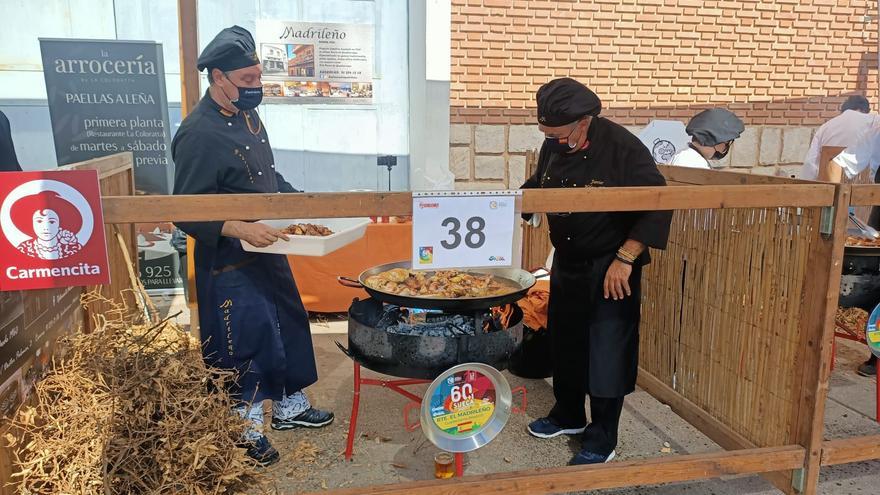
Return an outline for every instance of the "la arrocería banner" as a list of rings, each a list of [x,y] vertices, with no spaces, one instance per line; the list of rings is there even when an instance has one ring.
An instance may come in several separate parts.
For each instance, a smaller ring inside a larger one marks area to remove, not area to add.
[[[5,173],[0,184],[0,229],[3,235],[0,241],[0,259],[4,260],[0,274],[0,290],[6,291],[107,284],[110,280],[97,171],[50,171],[36,172]]]
[[[133,152],[135,184],[138,194],[170,194],[174,168],[170,156],[171,131],[169,121],[161,44],[147,41],[40,39],[41,52],[58,166],[123,152]],[[182,286],[177,267],[178,258],[171,244],[172,225],[164,224],[138,225],[138,240],[141,277],[147,289],[171,289]]]

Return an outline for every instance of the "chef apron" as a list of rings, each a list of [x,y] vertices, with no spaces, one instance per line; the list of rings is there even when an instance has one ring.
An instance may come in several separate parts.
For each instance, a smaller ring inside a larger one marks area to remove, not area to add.
[[[549,415],[560,424],[567,426],[583,426],[586,422],[584,405],[586,395],[599,398],[620,398],[634,391],[637,376],[639,339],[641,264],[634,265],[629,282],[631,295],[617,301],[604,298],[604,280],[609,266],[616,257],[614,252],[591,258],[569,259],[557,251],[553,261],[548,316],[548,326],[551,333],[553,362],[553,385],[556,404]]]
[[[196,243],[196,259],[224,260],[224,263],[211,263],[212,269],[204,268],[205,264],[197,263],[196,276],[201,334],[205,359],[208,364],[221,368],[238,370],[240,377],[231,392],[243,401],[281,400],[285,394],[289,395],[316,382],[317,374],[307,312],[303,306],[286,257],[282,255],[243,252],[239,240],[223,237],[216,249]]]

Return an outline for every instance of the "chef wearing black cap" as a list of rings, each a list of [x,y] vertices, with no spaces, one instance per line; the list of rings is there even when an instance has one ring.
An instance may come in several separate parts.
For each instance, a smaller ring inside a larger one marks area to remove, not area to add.
[[[634,391],[637,373],[641,267],[648,261],[647,247],[665,248],[672,212],[549,213],[550,237],[555,250],[552,266],[548,324],[553,344],[553,386],[556,403],[547,416],[531,423],[528,428],[532,435],[542,438],[583,433],[582,450],[570,460],[572,465],[608,462],[615,456],[619,420],[625,395]],[[536,172],[522,188],[664,186],[665,182],[650,153],[638,138],[619,125],[600,117],[601,101],[590,89],[573,79],[564,78],[551,81],[540,88],[537,94],[538,124],[546,138],[540,153]],[[585,395],[590,395],[591,421],[588,426],[585,411]]]
[[[709,160],[719,160],[725,157],[730,151],[733,141],[739,137],[744,130],[744,124],[734,113],[722,108],[714,108],[702,111],[693,117],[686,127],[686,133],[692,137],[689,147],[676,153],[671,160],[671,165],[699,168],[710,169]]]
[[[206,363],[221,368],[239,370],[238,382],[233,392],[242,402],[237,411],[254,424],[244,435],[249,455],[263,465],[274,463],[280,456],[261,432],[263,417],[261,402],[265,399],[273,400],[272,428],[280,430],[302,427],[322,427],[332,422],[334,414],[312,408],[302,390],[318,380],[308,318],[285,256],[247,252],[242,249],[241,239],[261,248],[287,236],[263,224],[247,221],[178,222],[177,226],[196,240],[194,259],[201,333]],[[207,70],[210,87],[195,109],[183,121],[172,142],[172,154],[176,168],[174,194],[261,193],[297,192],[276,170],[267,132],[255,108],[262,100],[261,69],[251,34],[243,28],[234,26],[220,32],[203,51],[198,60],[198,70]]]

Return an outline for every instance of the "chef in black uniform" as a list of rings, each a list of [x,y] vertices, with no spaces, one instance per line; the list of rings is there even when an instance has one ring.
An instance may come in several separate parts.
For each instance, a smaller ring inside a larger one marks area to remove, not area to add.
[[[239,371],[238,383],[231,392],[241,401],[237,411],[253,423],[244,438],[250,456],[263,465],[275,463],[280,456],[262,433],[262,400],[273,399],[272,429],[283,430],[299,427],[322,427],[332,422],[334,414],[312,408],[302,389],[316,382],[317,374],[308,319],[285,255],[249,253],[242,249],[241,239],[261,248],[287,237],[278,230],[257,222],[231,220],[211,222],[178,222],[177,226],[196,240],[194,258],[200,324],[205,360],[209,365]],[[266,129],[255,109],[262,99],[261,68],[251,34],[243,28],[234,26],[220,32],[198,58],[198,70],[207,70],[210,87],[195,109],[183,121],[172,142],[172,154],[176,168],[174,194],[213,194],[298,192],[277,172]]]
[[[9,121],[4,113],[0,110],[0,172],[7,171],[22,171],[18,161],[11,135],[11,129]]]
[[[614,458],[620,416],[625,395],[634,391],[638,364],[641,268],[649,260],[647,247],[664,249],[667,241],[672,211],[641,212],[554,213],[548,215],[551,240],[555,250],[552,266],[548,326],[551,333],[553,354],[553,386],[556,403],[548,415],[531,423],[527,428],[532,435],[542,438],[583,433],[582,450],[570,460],[571,465],[607,462]],[[602,102],[591,90],[572,78],[551,80],[537,91],[538,128],[545,134],[536,172],[522,187],[527,188],[664,186],[665,182],[650,153],[637,137],[619,125],[599,116]],[[590,395],[591,423],[587,423],[584,400]]]

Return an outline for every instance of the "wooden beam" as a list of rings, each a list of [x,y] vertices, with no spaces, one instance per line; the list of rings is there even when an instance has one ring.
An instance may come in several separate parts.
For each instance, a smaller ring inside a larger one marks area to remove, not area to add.
[[[109,177],[133,168],[133,155],[130,151],[92,159],[58,167],[57,170],[98,170],[99,180]]]
[[[801,345],[793,365],[802,370],[800,383],[794,387],[792,400],[794,404],[790,442],[803,446],[806,450],[803,480],[803,494],[810,495],[817,493],[824,426],[825,408],[831,370],[834,334],[834,318],[837,311],[845,237],[847,229],[850,186],[837,184],[833,211],[831,236],[820,236],[811,244],[807,264],[816,275],[805,278],[804,285]]]
[[[880,459],[880,435],[875,435],[871,436],[865,436],[826,441],[822,445],[821,465],[826,466]]]
[[[198,42],[198,0],[178,0],[179,52],[181,79],[181,105],[182,117],[186,117],[196,106],[201,97],[199,71],[197,65],[197,60],[199,51]],[[195,243],[193,238],[187,236],[187,253],[191,253],[186,258],[186,267],[188,290],[188,304],[190,311],[190,330],[196,339],[200,338],[200,330],[196,297],[195,274],[194,263]]]
[[[197,67],[198,49],[198,19],[197,0],[178,0],[178,27],[180,48],[179,53],[181,77],[181,103],[182,117],[186,117],[195,107],[201,97],[199,72]]]
[[[231,220],[294,218],[351,217],[382,215],[412,215],[412,201],[410,192],[386,193],[349,192],[345,193],[254,194],[167,196],[103,197],[104,215],[106,223]],[[834,196],[834,185],[807,184],[803,185],[706,186],[547,189],[523,191],[523,212],[556,212],[668,210],[698,208],[735,208],[788,206],[799,207],[826,206],[832,204]]]
[[[687,167],[664,165],[659,165],[658,168],[668,181],[672,181],[697,185],[744,185],[767,184],[809,184],[814,182],[785,177],[769,176],[724,170],[710,170]]]
[[[880,185],[851,185],[851,195],[850,204],[853,206],[869,206],[880,205]]]
[[[787,446],[724,452],[676,456],[593,465],[543,469],[535,469],[476,476],[466,476],[460,479],[413,482],[318,492],[324,495],[482,495],[488,494],[531,495],[576,492],[587,490],[709,479],[723,476],[762,473],[772,469],[791,469],[799,467],[803,461],[805,451],[799,446]]]
[[[753,449],[757,447],[753,442],[716,418],[644,369],[640,367],[638,374],[638,385],[656,399],[669,406],[671,410],[723,448],[728,450]],[[788,491],[791,487],[791,471],[781,471],[764,473],[764,477],[782,491]]]

